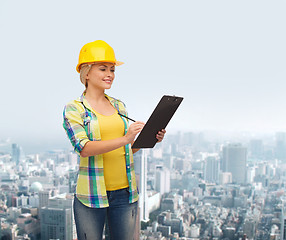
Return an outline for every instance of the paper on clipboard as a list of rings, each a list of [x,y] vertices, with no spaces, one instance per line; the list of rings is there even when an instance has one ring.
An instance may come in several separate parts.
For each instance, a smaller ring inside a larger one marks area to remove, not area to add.
[[[182,97],[164,95],[161,99],[151,115],[140,133],[132,146],[132,148],[136,149],[141,148],[153,148],[158,140],[157,141],[156,135],[160,130],[165,129],[171,119],[181,103],[183,99]]]

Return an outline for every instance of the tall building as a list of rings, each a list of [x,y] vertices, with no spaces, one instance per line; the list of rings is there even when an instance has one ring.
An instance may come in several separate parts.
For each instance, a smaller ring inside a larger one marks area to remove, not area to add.
[[[224,146],[223,148],[222,169],[223,172],[230,172],[232,175],[232,181],[235,183],[245,183],[246,181],[246,170],[247,152],[247,148],[242,146],[241,144],[229,144],[228,146]]]
[[[69,240],[73,239],[72,236],[72,221],[71,223],[72,215],[72,210],[69,208],[42,207],[40,211],[41,227],[41,239],[44,240],[56,239],[63,240]]]
[[[204,172],[204,177],[207,182],[216,183],[217,183],[219,179],[220,165],[220,161],[218,157],[212,156],[210,156],[206,158],[206,160]]]
[[[250,184],[253,183],[255,176],[255,168],[253,167],[248,167],[247,169],[246,182]]]
[[[277,159],[280,160],[284,160],[285,162],[286,158],[286,133],[284,132],[277,132],[276,135],[276,141],[275,154]]]
[[[174,168],[174,164],[175,156],[168,154],[166,154],[163,159],[164,163],[164,166],[171,170]]]
[[[183,171],[188,172],[186,171],[190,170],[190,168],[188,160],[184,158],[176,158],[175,161],[175,169],[179,171]]]
[[[74,198],[72,194],[62,194],[51,197],[50,197],[48,201],[48,207],[52,208],[65,209],[71,209],[69,210],[73,211],[73,204]],[[72,211],[71,218],[71,228],[67,230],[72,231],[72,239],[76,239],[77,238],[76,233],[76,229],[74,217],[74,216]]]
[[[134,155],[134,167],[136,175],[139,176],[139,181],[138,185],[139,191],[139,203],[140,217],[140,221],[148,222],[149,220],[148,196],[147,191],[147,154],[145,149],[143,149],[139,151]]]
[[[15,165],[19,165],[20,159],[20,148],[17,144],[13,143],[15,144],[12,144],[12,160],[17,164]]]
[[[51,197],[51,191],[47,190],[43,191],[39,191],[39,209],[41,209],[43,207],[48,206],[48,202],[50,197]]]
[[[164,166],[159,165],[157,167],[156,165],[155,182],[155,190],[159,192],[162,196],[162,194],[170,192],[170,173],[169,169],[162,167]]]

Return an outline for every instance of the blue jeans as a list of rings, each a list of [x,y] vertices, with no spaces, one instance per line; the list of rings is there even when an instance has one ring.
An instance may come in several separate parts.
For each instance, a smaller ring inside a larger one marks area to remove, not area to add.
[[[112,191],[107,191],[107,194],[109,203],[109,207],[105,208],[91,208],[84,205],[75,197],[74,202],[74,214],[77,232],[78,240],[102,240],[104,225],[107,217],[108,224],[110,237],[113,240],[132,240],[133,238],[135,228],[137,212],[137,202],[130,204],[129,201],[129,192],[128,188]]]

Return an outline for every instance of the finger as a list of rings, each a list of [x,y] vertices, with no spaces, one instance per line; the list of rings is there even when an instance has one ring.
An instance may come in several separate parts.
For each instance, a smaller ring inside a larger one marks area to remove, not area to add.
[[[137,128],[136,126],[136,131],[141,131],[143,128],[143,126],[138,126]]]
[[[159,131],[157,135],[163,138],[164,137],[164,133],[160,132]]]
[[[137,121],[132,124],[140,124],[143,125],[141,124],[145,125],[145,123],[140,121]]]
[[[156,136],[156,137],[159,143],[160,142],[164,139],[164,133],[160,133],[160,131]]]
[[[142,128],[145,126],[143,124],[139,124],[135,123],[131,125],[130,126],[130,127],[135,129],[138,128]]]
[[[163,139],[163,137],[157,134],[156,137],[158,141],[162,141]]]

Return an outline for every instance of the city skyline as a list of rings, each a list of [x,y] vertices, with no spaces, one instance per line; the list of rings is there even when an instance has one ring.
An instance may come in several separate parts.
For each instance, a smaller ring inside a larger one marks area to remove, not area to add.
[[[276,133],[275,138],[270,143],[264,139],[253,139],[245,146],[238,144],[220,143],[215,140],[211,141],[202,133],[188,133],[175,134],[165,139],[164,144],[158,144],[155,148],[141,151],[135,154],[134,165],[140,191],[139,205],[140,209],[137,222],[136,239],[148,239],[153,237],[158,240],[166,238],[187,239],[228,239],[233,240],[242,238],[255,239],[273,239],[277,240],[284,235],[285,223],[285,214],[286,132]],[[0,207],[1,223],[0,234],[7,237],[11,236],[19,239],[76,239],[76,231],[71,213],[78,168],[78,155],[67,149],[24,155],[18,144],[11,144],[12,152],[6,153],[0,149],[1,155],[0,163],[1,169],[0,174],[1,192]]]
[[[1,107],[3,114],[0,127],[1,139],[8,139],[21,145],[29,142],[37,147],[43,145],[59,147],[69,144],[62,127],[62,110],[67,102],[80,96],[84,89],[75,70],[79,51],[83,44],[101,38],[114,47],[117,59],[126,63],[116,69],[116,77],[113,87],[106,93],[124,101],[131,117],[137,120],[146,121],[163,94],[183,96],[184,100],[167,129],[169,131],[236,131],[271,132],[286,131],[286,114],[284,110],[286,99],[284,92],[286,72],[285,65],[286,45],[286,34],[283,30],[286,20],[284,12],[286,1],[247,1],[231,2],[226,0],[216,1],[181,1],[180,3],[147,1],[135,3],[131,1],[121,2],[101,2],[87,1],[83,11],[79,11],[78,1],[45,1],[40,3],[34,0],[24,2],[17,0],[16,2],[2,1],[0,5],[1,39],[0,75],[1,81],[0,95]]]
[[[276,137],[280,135],[285,136],[286,132],[259,133],[247,132],[234,132],[203,131],[168,131],[163,142],[156,145],[155,144],[155,148],[159,147],[167,141],[176,137],[182,136],[190,134],[197,135],[203,135],[205,139],[209,142],[216,142],[222,145],[231,143],[234,144],[240,143],[244,146],[251,145],[253,141],[259,141],[269,145],[275,145]],[[47,139],[43,138],[36,141],[31,140],[19,139],[16,141],[12,138],[0,139],[0,151],[13,153],[13,145],[17,145],[21,158],[26,154],[32,154],[41,153],[49,151],[60,151],[63,149],[74,151],[73,150],[72,146],[64,134],[64,139],[60,139],[57,141],[47,141]]]

